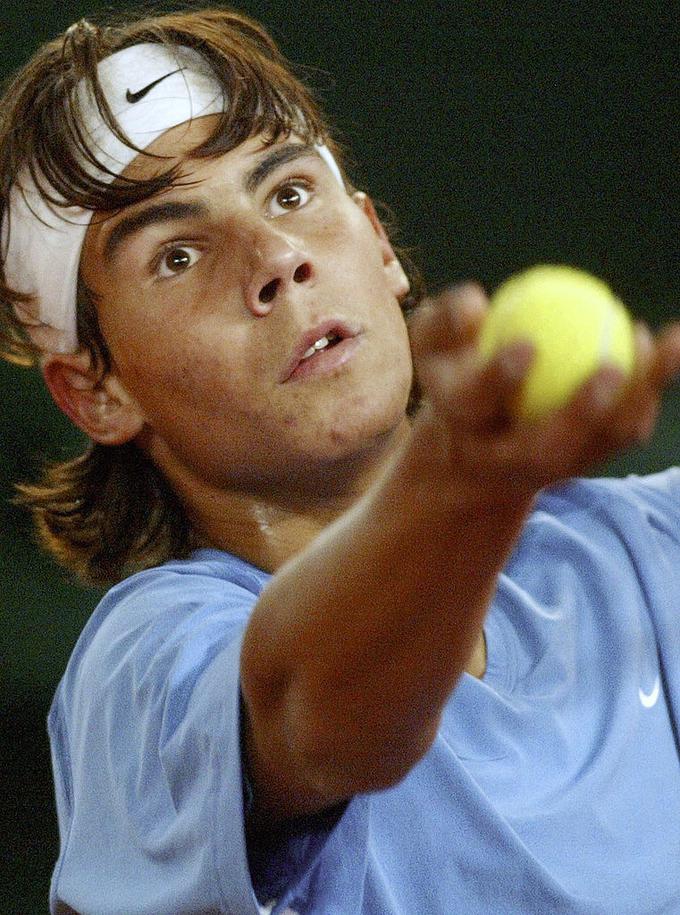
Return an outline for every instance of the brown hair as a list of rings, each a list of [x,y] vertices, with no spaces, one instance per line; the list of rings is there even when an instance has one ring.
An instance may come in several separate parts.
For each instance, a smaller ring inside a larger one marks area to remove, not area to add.
[[[309,142],[326,142],[342,166],[342,156],[315,101],[261,26],[242,14],[224,9],[206,9],[149,17],[134,15],[98,23],[82,20],[42,47],[8,85],[0,113],[0,221],[6,220],[12,181],[26,167],[47,202],[109,212],[143,200],[174,183],[176,167],[146,182],[122,177],[111,183],[97,179],[82,161],[96,162],[96,151],[88,148],[80,124],[74,89],[82,79],[89,82],[103,119],[126,142],[108,107],[97,78],[98,63],[110,54],[145,41],[193,47],[207,60],[231,102],[212,135],[192,154],[205,157],[223,154],[259,132],[271,143],[293,131]],[[102,584],[117,580],[131,571],[189,555],[195,538],[181,505],[161,474],[135,444],[109,447],[92,442],[81,457],[47,466],[39,483],[19,485],[19,500],[32,510],[42,544],[85,582]],[[30,337],[30,300],[8,287],[0,271],[0,356],[24,365],[36,364],[42,353]],[[89,353],[102,378],[111,368],[111,359],[98,323],[95,296],[80,282],[78,295],[77,325],[79,345]],[[412,292],[402,306],[407,313],[417,301],[421,289],[417,275],[406,258],[406,268],[412,275]]]

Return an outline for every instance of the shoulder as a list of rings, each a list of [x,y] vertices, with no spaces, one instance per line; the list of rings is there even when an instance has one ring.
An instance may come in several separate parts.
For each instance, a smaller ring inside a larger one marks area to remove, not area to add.
[[[543,491],[537,502],[535,516],[539,518],[548,516],[569,523],[596,527],[603,526],[621,529],[640,522],[674,530],[680,526],[680,468],[673,467],[661,472],[644,476],[632,475],[622,478],[575,479]]]
[[[269,578],[268,574],[234,555],[214,549],[201,549],[192,554],[188,559],[170,561],[162,565],[136,573],[113,587],[107,594],[102,602],[102,606],[109,607],[133,601],[143,606],[150,602],[155,607],[163,600],[186,604],[218,595],[223,599],[238,601],[238,597],[257,597]]]
[[[81,637],[52,703],[49,721],[62,828],[65,838],[58,880],[68,893],[68,880],[82,880],[82,862],[87,860],[89,874],[105,873],[121,887],[156,898],[177,896],[172,883],[154,884],[152,862],[173,857],[175,870],[204,903],[200,911],[217,911],[218,902],[205,903],[207,888],[235,885],[251,893],[244,837],[240,745],[240,642],[249,614],[269,576],[236,558],[216,551],[200,551],[189,559],[140,572],[113,588],[103,599]],[[93,847],[91,835],[104,836]],[[162,911],[176,911],[168,901]],[[131,911],[123,901],[117,910]]]
[[[575,479],[541,492],[522,538],[519,553],[536,557],[538,549],[549,562],[551,558],[567,557],[582,564],[586,557],[619,569],[632,563],[638,570],[667,561],[676,562],[680,555],[680,469],[674,468],[644,477],[632,475],[624,478]]]
[[[205,549],[195,552],[189,559],[170,561],[161,566],[142,571],[117,584],[104,597],[94,614],[100,625],[111,618],[126,626],[131,622],[130,615],[141,624],[153,623],[163,617],[183,617],[204,611],[208,607],[218,607],[231,616],[247,615],[269,578],[268,574],[233,555],[216,550]]]
[[[106,671],[115,672],[117,678],[143,676],[147,679],[151,669],[162,677],[181,661],[183,667],[189,658],[198,670],[217,652],[242,634],[259,595],[269,578],[267,574],[235,556],[215,550],[199,550],[188,559],[169,562],[161,566],[139,572],[113,587],[103,598],[82,632],[71,657],[64,680],[64,687],[75,680],[102,683]]]

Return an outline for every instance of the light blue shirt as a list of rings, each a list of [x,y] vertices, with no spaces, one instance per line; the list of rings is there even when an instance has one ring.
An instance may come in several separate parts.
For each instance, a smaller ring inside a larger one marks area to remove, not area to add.
[[[301,915],[553,915],[678,915],[680,908],[680,471],[674,470],[651,477],[614,481],[577,481],[544,493],[502,578],[485,626],[489,665],[482,681],[464,674],[446,707],[439,733],[429,752],[400,784],[384,792],[356,797],[330,821],[310,820],[286,831],[259,863],[246,852],[239,726],[239,651],[248,616],[269,576],[233,556],[210,550],[131,577],[106,595],[83,632],[56,695],[49,719],[62,847],[51,885],[51,912],[65,912],[64,903],[83,915],[153,915],[297,913]]]

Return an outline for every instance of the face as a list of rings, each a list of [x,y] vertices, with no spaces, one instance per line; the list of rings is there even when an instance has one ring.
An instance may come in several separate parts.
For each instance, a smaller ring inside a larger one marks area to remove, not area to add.
[[[212,118],[169,130],[149,151],[183,161],[181,184],[106,219],[95,219],[86,238],[81,267],[86,284],[96,293],[100,326],[112,354],[115,376],[144,416],[144,445],[161,465],[168,460],[215,486],[281,486],[294,474],[312,473],[366,451],[402,424],[412,378],[409,346],[399,301],[409,287],[366,197],[348,195],[315,150],[292,138],[267,148],[255,137],[215,160],[183,159],[210,130]],[[127,172],[145,178],[159,169],[159,160],[140,155]]]

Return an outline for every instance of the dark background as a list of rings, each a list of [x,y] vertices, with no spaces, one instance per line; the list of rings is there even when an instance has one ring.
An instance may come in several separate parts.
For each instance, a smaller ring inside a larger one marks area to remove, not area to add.
[[[432,288],[473,276],[491,288],[509,273],[536,261],[568,262],[607,278],[636,314],[656,327],[677,314],[677,70],[675,29],[680,7],[671,1],[473,3],[427,1],[407,3],[273,0],[241,3],[239,8],[264,21],[290,58],[309,67],[309,77],[355,156],[357,183],[390,205],[401,228],[400,242],[412,248]],[[56,849],[56,829],[44,722],[51,696],[79,631],[98,596],[80,589],[37,552],[27,520],[9,502],[12,481],[29,478],[45,454],[53,459],[71,454],[83,444],[44,396],[39,377],[4,364],[0,368],[0,607],[2,706],[4,864],[0,911],[25,915],[47,912],[46,893]],[[85,14],[105,8],[96,2],[0,2],[0,77],[19,66],[36,46]],[[676,389],[668,393],[654,442],[606,466],[604,473],[650,472],[674,463],[680,440]]]

